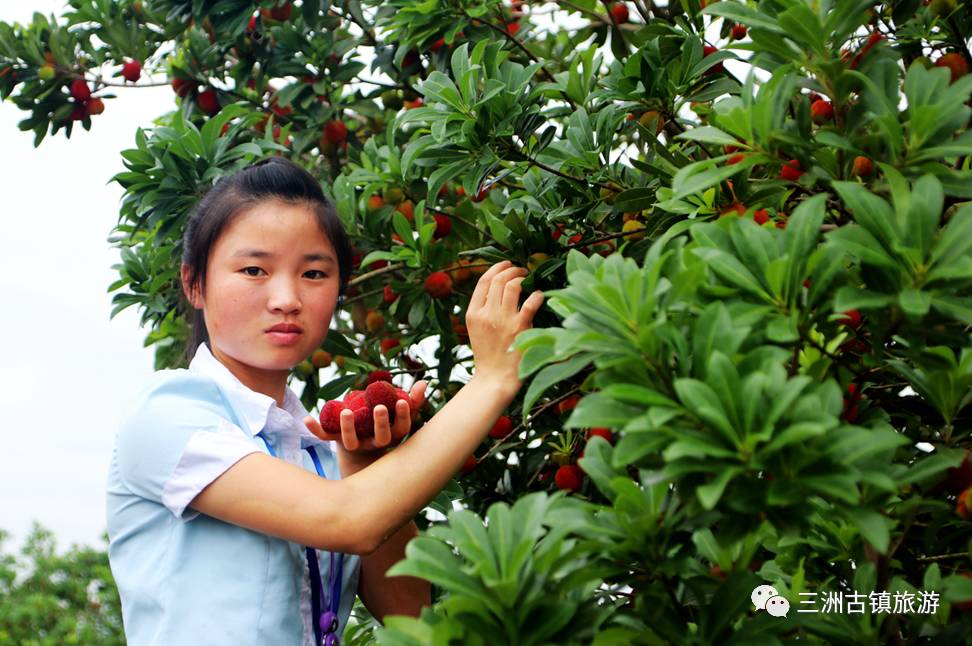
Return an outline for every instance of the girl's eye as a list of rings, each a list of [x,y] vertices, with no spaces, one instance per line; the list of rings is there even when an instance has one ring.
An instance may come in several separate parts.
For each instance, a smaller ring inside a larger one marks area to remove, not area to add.
[[[251,266],[250,267],[246,267],[241,270],[244,273],[249,276],[258,276],[259,272],[263,271],[260,267]]]
[[[313,278],[318,278],[322,279],[327,277],[326,273],[320,270],[311,270],[305,273],[308,274],[313,274],[316,276],[310,276]]]

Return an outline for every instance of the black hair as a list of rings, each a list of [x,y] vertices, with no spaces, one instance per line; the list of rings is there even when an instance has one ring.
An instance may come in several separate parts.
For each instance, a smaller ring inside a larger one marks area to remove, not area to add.
[[[279,155],[255,163],[219,180],[198,203],[189,217],[182,240],[182,263],[188,267],[188,287],[204,293],[210,249],[234,217],[256,204],[266,200],[278,200],[290,203],[306,204],[316,215],[320,229],[328,238],[337,255],[340,284],[339,295],[344,296],[352,270],[352,250],[350,240],[332,204],[325,196],[318,181],[307,171],[292,161]],[[186,362],[191,361],[201,343],[210,341],[202,310],[196,309],[184,298],[184,304],[190,327],[190,338],[186,348]]]

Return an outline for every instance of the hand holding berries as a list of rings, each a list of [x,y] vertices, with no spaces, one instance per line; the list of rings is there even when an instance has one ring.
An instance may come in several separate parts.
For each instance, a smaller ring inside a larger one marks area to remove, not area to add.
[[[427,382],[419,381],[414,384],[409,393],[395,389],[398,399],[394,402],[394,412],[389,410],[387,403],[378,403],[375,398],[375,405],[361,393],[355,391],[346,398],[344,404],[336,412],[339,418],[339,432],[333,428],[324,429],[320,421],[312,416],[305,417],[304,423],[310,432],[324,440],[338,442],[339,447],[349,452],[381,452],[385,449],[398,444],[411,428],[412,412],[420,409],[424,403]],[[357,427],[363,430],[373,428],[373,435],[368,434],[360,435],[356,431],[356,418],[361,416],[360,407],[366,412],[373,411],[373,418],[369,420],[358,419]],[[367,402],[365,406],[359,407],[349,402],[353,395],[363,399]],[[325,407],[330,406],[336,402],[328,402]]]

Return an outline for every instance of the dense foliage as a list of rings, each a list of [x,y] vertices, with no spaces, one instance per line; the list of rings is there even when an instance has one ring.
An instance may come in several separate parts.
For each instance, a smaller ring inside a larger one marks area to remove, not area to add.
[[[105,552],[96,548],[76,545],[58,555],[54,535],[36,524],[17,556],[4,552],[6,534],[0,530],[0,644],[16,644],[22,646],[59,646],[67,644],[96,644],[108,646],[124,644],[120,604]]]
[[[969,401],[972,396],[972,149],[969,0],[701,2],[501,2],[494,0],[231,2],[212,0],[74,1],[59,22],[39,15],[28,25],[0,25],[0,92],[28,113],[21,127],[43,137],[109,119],[115,86],[170,82],[177,107],[137,134],[114,179],[126,189],[112,240],[121,250],[115,308],[139,307],[160,367],[179,366],[186,327],[177,278],[181,231],[191,207],[213,181],[266,154],[286,154],[318,175],[357,244],[357,271],[339,320],[319,353],[296,369],[307,406],[339,395],[378,370],[389,370],[399,384],[421,376],[435,380],[428,416],[460,386],[471,360],[462,316],[478,271],[507,258],[532,270],[524,287],[549,294],[534,328],[519,337],[526,388],[460,476],[432,505],[448,519],[428,522],[394,571],[432,580],[438,601],[418,619],[390,618],[382,629],[366,619],[346,634],[347,643],[417,644],[718,643],[958,641],[972,629],[972,479]],[[798,613],[803,592],[939,597],[935,608]],[[750,591],[771,584],[792,606],[786,619],[753,608]],[[435,360],[415,350],[430,338]]]

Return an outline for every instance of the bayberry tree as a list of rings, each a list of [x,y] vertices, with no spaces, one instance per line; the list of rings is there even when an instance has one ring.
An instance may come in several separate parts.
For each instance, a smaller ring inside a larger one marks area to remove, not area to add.
[[[114,179],[126,189],[112,240],[121,251],[114,310],[138,306],[159,368],[178,366],[187,333],[178,280],[179,239],[190,208],[213,181],[268,153],[286,155],[317,174],[357,244],[356,273],[338,321],[320,351],[296,370],[306,406],[319,406],[374,381],[431,378],[433,394],[415,429],[458,388],[471,366],[463,313],[478,272],[504,258],[531,269],[524,286],[549,295],[534,328],[518,337],[526,388],[432,508],[443,515],[419,519],[424,530],[392,572],[423,577],[435,585],[435,604],[418,619],[393,617],[381,628],[365,617],[345,635],[349,643],[773,643],[791,639],[869,643],[960,639],[972,629],[972,513],[969,400],[972,395],[972,160],[970,45],[972,7],[967,0],[697,2],[502,2],[495,0],[228,2],[72,0],[65,16],[0,27],[0,92],[28,113],[20,127],[42,138],[109,118],[115,85],[172,84],[174,108],[137,134]],[[760,585],[770,585],[792,608],[785,618],[752,606]]]

